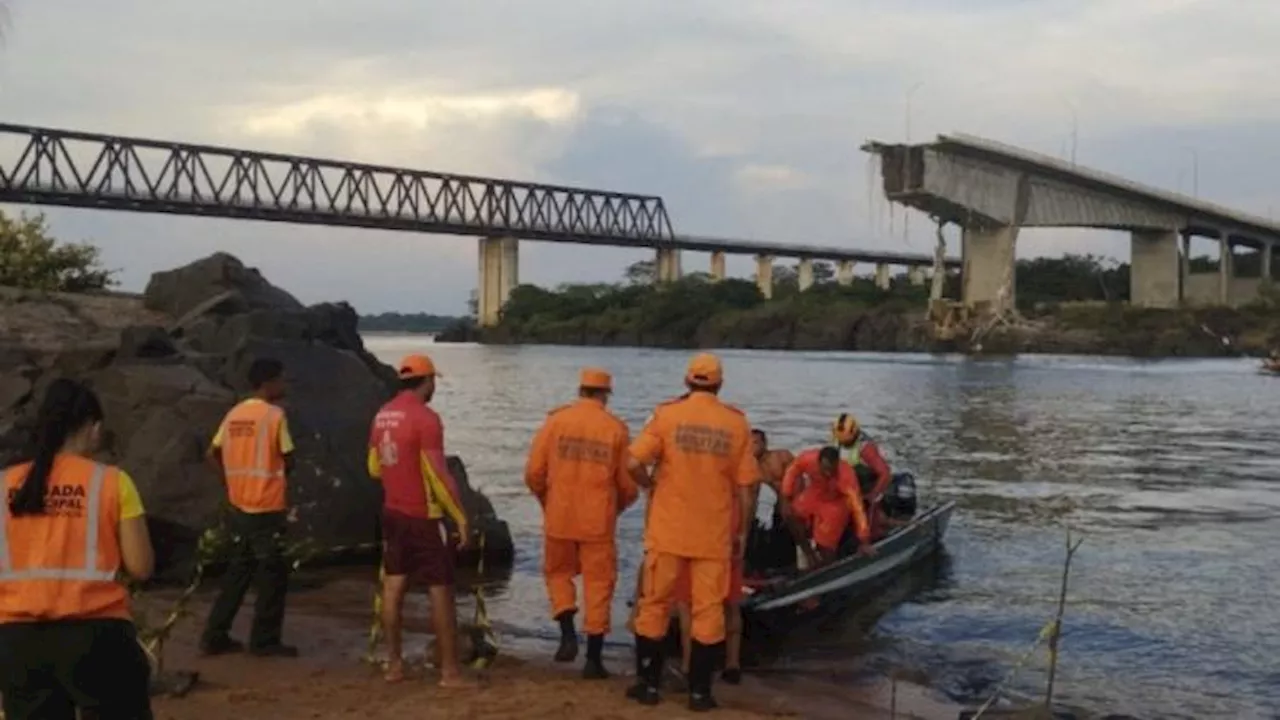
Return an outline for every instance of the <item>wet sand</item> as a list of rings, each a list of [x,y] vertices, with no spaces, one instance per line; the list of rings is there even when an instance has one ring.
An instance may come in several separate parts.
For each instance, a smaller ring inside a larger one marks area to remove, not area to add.
[[[427,712],[441,718],[610,718],[621,720],[664,717],[690,717],[683,694],[667,692],[657,708],[639,706],[622,696],[631,676],[631,656],[628,648],[611,647],[606,650],[606,664],[618,675],[611,680],[590,682],[578,678],[578,664],[563,666],[545,661],[547,649],[532,643],[505,645],[498,660],[479,676],[481,687],[469,690],[439,689],[437,672],[420,666],[429,639],[421,622],[408,622],[405,641],[406,656],[413,666],[406,681],[389,686],[371,665],[362,661],[367,645],[369,606],[349,603],[351,593],[330,587],[291,594],[285,637],[302,651],[299,659],[267,659],[236,655],[213,658],[198,658],[195,641],[210,598],[202,593],[165,645],[165,671],[197,671],[201,677],[194,689],[183,697],[159,697],[154,704],[160,720],[220,720],[233,716],[240,720],[325,720],[356,717],[392,717]],[[721,708],[714,715],[729,720],[766,717],[846,718],[854,711],[859,718],[889,718],[890,688],[887,681],[836,693],[818,682],[748,675],[740,687],[717,684],[716,692]],[[925,720],[953,720],[958,709],[932,701],[922,687],[898,684],[895,717]],[[247,636],[251,598],[237,619],[233,635],[241,640]],[[142,600],[143,608],[168,609],[167,592]]]

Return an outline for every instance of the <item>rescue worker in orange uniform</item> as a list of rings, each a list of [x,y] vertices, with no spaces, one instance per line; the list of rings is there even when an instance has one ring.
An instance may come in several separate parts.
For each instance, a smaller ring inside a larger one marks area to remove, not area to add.
[[[544,509],[544,571],[554,619],[560,624],[561,640],[555,655],[556,662],[573,662],[579,649],[574,621],[577,610],[574,576],[583,576],[584,628],[587,634],[587,655],[582,677],[601,680],[610,676],[602,664],[603,640],[611,628],[610,613],[617,578],[616,517],[637,500],[638,488],[626,468],[630,438],[628,427],[605,407],[612,391],[612,377],[604,370],[589,368],[580,373],[579,400],[552,411],[533,440],[525,471],[525,483]]]
[[[708,353],[692,358],[686,373],[687,394],[658,406],[630,449],[629,470],[639,486],[652,488],[651,505],[645,531],[645,554],[636,626],[637,683],[627,690],[627,696],[645,705],[658,704],[663,662],[663,645],[681,573],[688,572],[691,584],[692,643],[689,678],[689,707],[696,712],[717,707],[712,694],[712,676],[718,645],[725,640],[724,603],[730,591],[731,558],[744,550],[735,540],[734,510],[747,500],[746,488],[760,479],[758,463],[751,451],[750,426],[744,412],[721,401],[718,396],[724,379],[720,359]],[[652,479],[646,468],[657,464],[657,471]]]
[[[843,413],[833,422],[833,438],[843,452],[843,459],[853,468],[863,498],[866,504],[873,539],[880,537],[886,529],[887,521],[881,509],[881,502],[892,481],[892,474],[876,443],[866,436],[853,414]]]
[[[837,447],[828,446],[803,451],[788,468],[782,481],[782,496],[787,499],[792,513],[808,529],[822,562],[829,562],[837,557],[842,537],[851,517],[859,543],[858,553],[865,555],[875,554],[862,497],[852,468],[840,458]]]
[[[90,460],[100,442],[103,414],[99,400],[85,385],[61,378],[48,387],[37,414],[33,442],[24,462],[2,470],[6,504],[0,511],[0,693],[6,720],[71,720],[82,710],[87,717],[151,720],[149,662],[139,643],[131,614],[129,592],[116,578],[121,570],[135,581],[146,581],[153,571],[154,557],[141,501],[134,483],[123,470]]]
[[[747,501],[742,507],[742,512],[735,516],[735,538],[745,549],[756,512],[759,491],[762,484],[770,486],[780,495],[782,480],[786,470],[794,460],[794,455],[786,449],[768,450],[767,436],[764,430],[753,428],[751,432],[753,454],[756,458],[761,472],[760,481],[747,487]],[[732,566],[730,591],[725,603],[726,623],[725,662],[721,678],[724,682],[735,685],[741,683],[741,662],[742,618],[740,606],[744,590],[745,555],[735,554]],[[681,670],[687,677],[691,658],[690,580],[687,573],[681,576],[677,594],[683,656]],[[744,516],[748,521],[742,523]]]
[[[273,358],[254,359],[248,371],[248,381],[254,395],[234,406],[224,418],[211,443],[208,458],[224,476],[230,505],[226,525],[232,541],[230,561],[217,597],[209,613],[199,647],[205,655],[216,655],[244,650],[244,644],[229,637],[230,628],[251,584],[256,594],[248,651],[257,656],[296,657],[297,648],[281,643],[289,568],[284,553],[283,540],[287,527],[287,481],[294,446],[284,410],[277,404],[286,394],[283,363]]]
[[[398,369],[401,391],[378,411],[372,424],[367,462],[370,476],[381,481],[384,493],[382,520],[383,551],[382,616],[390,660],[383,679],[391,683],[404,680],[401,641],[403,603],[410,581],[427,586],[436,640],[437,664],[441,670],[440,687],[474,687],[475,680],[464,675],[458,653],[456,607],[454,600],[455,547],[447,537],[443,516],[450,516],[458,528],[457,546],[466,548],[471,533],[458,488],[449,471],[443,445],[443,426],[440,417],[428,404],[434,395],[437,372],[433,361],[425,355],[411,355],[403,358]]]

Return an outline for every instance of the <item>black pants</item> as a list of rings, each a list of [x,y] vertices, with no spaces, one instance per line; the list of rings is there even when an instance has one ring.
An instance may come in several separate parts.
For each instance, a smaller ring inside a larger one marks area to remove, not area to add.
[[[226,641],[236,615],[250,586],[254,587],[256,596],[249,645],[252,650],[281,644],[288,576],[288,565],[283,554],[283,540],[286,527],[286,517],[284,512],[252,514],[232,509],[226,527],[232,536],[231,554],[220,592],[211,610],[202,638],[205,644],[217,644]]]
[[[75,720],[77,707],[85,711],[83,717],[101,720],[152,720],[149,690],[151,669],[146,655],[138,643],[134,623],[124,620],[69,620],[67,621],[0,624],[0,693],[6,720]]]

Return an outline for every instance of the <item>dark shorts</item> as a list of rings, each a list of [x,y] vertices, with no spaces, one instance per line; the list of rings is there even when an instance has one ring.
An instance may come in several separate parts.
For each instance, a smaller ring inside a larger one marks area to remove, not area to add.
[[[117,720],[152,720],[149,694],[150,668],[146,655],[138,644],[134,624],[123,620],[81,620],[75,621],[0,624],[0,689],[6,720],[56,720],[75,718],[75,708],[94,711],[93,717]]]
[[[394,576],[407,576],[410,582],[423,584],[429,587],[453,585],[455,564],[453,545],[445,538],[446,528],[442,520],[414,517],[390,510],[384,510],[382,532],[384,546],[383,561],[386,574]]]

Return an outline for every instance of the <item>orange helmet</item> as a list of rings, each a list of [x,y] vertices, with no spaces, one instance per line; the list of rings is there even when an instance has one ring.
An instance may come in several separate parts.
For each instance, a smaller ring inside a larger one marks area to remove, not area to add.
[[[832,428],[833,437],[838,444],[843,445],[849,445],[856,441],[860,429],[857,420],[853,415],[846,413],[842,413],[834,422]]]

